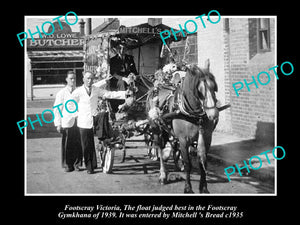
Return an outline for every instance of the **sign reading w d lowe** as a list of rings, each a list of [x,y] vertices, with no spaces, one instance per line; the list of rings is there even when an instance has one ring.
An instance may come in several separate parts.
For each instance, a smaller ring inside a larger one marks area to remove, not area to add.
[[[35,38],[34,41],[30,39],[27,39],[27,48],[31,49],[38,48],[76,48],[82,49],[82,48],[84,44],[84,38],[79,37],[79,33],[55,33],[57,34],[45,35],[44,34],[43,38]]]

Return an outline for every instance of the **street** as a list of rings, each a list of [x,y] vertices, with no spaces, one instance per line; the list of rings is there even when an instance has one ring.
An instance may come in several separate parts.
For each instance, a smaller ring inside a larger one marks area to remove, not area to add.
[[[67,174],[61,166],[61,149],[60,151],[61,139],[60,134],[56,132],[54,125],[52,124],[45,124],[41,127],[38,125],[35,130],[27,129],[27,145],[25,172],[26,174],[26,181],[25,186],[27,194],[79,194],[160,194],[183,194],[185,176],[184,172],[175,172],[173,160],[167,161],[167,168],[169,172],[168,179],[168,183],[164,185],[158,184],[159,170],[159,162],[150,160],[147,154],[147,149],[143,140],[143,136],[133,137],[127,141],[126,146],[127,155],[124,163],[120,163],[121,159],[121,151],[116,150],[115,160],[112,174],[103,174],[101,168],[97,168],[94,174],[87,174],[84,165],[80,171],[74,171]],[[274,147],[251,139],[243,138],[230,134],[219,132],[215,132],[213,136],[212,146],[208,156],[208,189],[211,195],[216,194],[275,194],[274,168],[275,162],[274,158],[270,156],[271,165],[263,161],[262,167],[258,170],[251,170],[250,174],[239,176],[238,172],[231,176],[231,181],[229,182],[223,169],[236,163],[240,164],[244,160]],[[194,194],[199,194],[198,186],[200,177],[196,168],[191,176],[191,178]],[[33,108],[28,108],[27,114],[39,113],[43,109]]]

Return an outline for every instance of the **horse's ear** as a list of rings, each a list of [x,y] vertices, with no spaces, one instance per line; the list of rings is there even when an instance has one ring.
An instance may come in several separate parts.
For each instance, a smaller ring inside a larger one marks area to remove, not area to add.
[[[204,68],[208,71],[209,71],[210,65],[210,59],[208,59],[205,61],[205,65]]]

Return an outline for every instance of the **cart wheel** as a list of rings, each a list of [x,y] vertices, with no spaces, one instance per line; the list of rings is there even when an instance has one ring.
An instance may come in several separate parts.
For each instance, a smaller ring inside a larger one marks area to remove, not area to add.
[[[159,154],[157,146],[155,146],[153,142],[152,142],[148,149],[148,154],[151,160],[155,161],[159,161]]]
[[[124,163],[125,162],[126,154],[126,149],[125,145],[122,149],[122,157],[120,163]]]
[[[103,161],[103,173],[109,174],[112,173],[113,164],[114,162],[115,150],[116,149],[112,148],[107,147],[104,154]]]
[[[105,149],[104,145],[102,141],[100,141],[96,146],[97,154],[98,152],[100,166],[103,167],[104,163],[104,156],[105,155],[104,151],[105,153],[104,149]]]

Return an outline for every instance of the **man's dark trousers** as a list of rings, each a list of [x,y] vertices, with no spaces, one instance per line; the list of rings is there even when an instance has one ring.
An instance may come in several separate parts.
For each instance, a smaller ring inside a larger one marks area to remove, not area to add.
[[[85,164],[86,168],[89,172],[94,172],[94,169],[97,168],[97,161],[95,149],[94,138],[93,128],[89,129],[81,128],[79,128],[80,133],[80,137],[81,143],[84,159]]]
[[[82,165],[82,150],[81,146],[79,129],[76,124],[76,120],[74,124],[72,127],[68,128],[63,128],[62,133],[62,143],[61,147],[62,159],[62,167],[67,168],[72,170],[76,167],[78,167]]]

